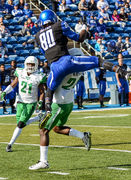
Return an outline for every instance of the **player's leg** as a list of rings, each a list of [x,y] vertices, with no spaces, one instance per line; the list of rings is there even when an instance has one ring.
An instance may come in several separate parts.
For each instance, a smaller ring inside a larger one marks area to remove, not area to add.
[[[39,126],[40,126],[41,130],[40,128],[40,160],[35,164],[29,167],[30,170],[44,169],[49,167],[48,160],[47,162],[48,158],[48,154],[49,138],[49,133],[52,128],[56,125],[59,119],[59,117],[61,113],[61,107],[60,107],[56,104],[52,104],[52,114],[51,116],[46,123],[41,121]]]
[[[54,104],[54,107],[58,107],[57,106],[61,108],[61,114],[60,112],[58,118],[57,116],[58,120],[58,121],[56,125],[53,129],[55,132],[61,134],[71,136],[77,137],[81,139],[82,139],[83,143],[84,141],[85,147],[88,149],[86,150],[90,150],[91,146],[91,133],[89,132],[81,132],[72,128],[68,127],[69,126],[64,126],[65,122],[66,123],[71,112],[73,107],[73,103],[69,103],[71,104],[66,104],[60,105]],[[52,108],[53,110],[53,105]]]
[[[104,97],[106,89],[106,81],[101,80],[99,84],[99,88],[100,98],[99,96],[100,104],[101,109],[102,107],[106,107],[103,102]]]
[[[13,134],[13,135],[7,147],[6,146],[6,151],[8,152],[12,152],[12,147],[14,143],[21,133],[23,128],[25,127],[28,120],[32,115],[36,107],[36,103],[26,104],[22,103],[18,103],[17,106],[17,112],[16,116],[17,120],[17,126],[14,131]]]
[[[49,130],[44,128],[42,129],[40,129],[40,160],[35,164],[29,167],[29,170],[33,170],[44,169],[49,168],[48,158],[48,154],[49,138]]]

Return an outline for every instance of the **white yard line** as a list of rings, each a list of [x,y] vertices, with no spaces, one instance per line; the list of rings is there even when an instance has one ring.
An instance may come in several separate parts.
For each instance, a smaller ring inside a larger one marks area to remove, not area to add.
[[[91,148],[91,150],[101,151],[105,151],[118,152],[131,153],[131,151],[127,150],[112,149],[105,149],[95,148]],[[50,147],[65,148],[79,149],[83,149],[88,150],[84,147],[81,147],[67,146],[51,145],[50,145]],[[19,143],[13,143],[17,145],[32,146],[38,146],[38,147],[41,145],[37,144],[33,144]],[[0,144],[8,144],[8,142],[0,142]]]
[[[131,126],[104,126],[90,125],[69,125],[67,126],[74,127],[89,127],[102,128],[125,128],[130,129],[131,127]],[[0,123],[0,125],[5,125],[9,126],[12,125],[16,125],[16,123]],[[30,126],[38,126],[38,124],[30,124]]]
[[[48,172],[46,173],[52,174],[65,175],[69,175],[70,173],[57,172]]]
[[[126,171],[130,169],[127,168],[122,168],[112,167],[108,167],[108,169],[119,170]]]
[[[9,178],[0,177],[0,180],[4,180]]]

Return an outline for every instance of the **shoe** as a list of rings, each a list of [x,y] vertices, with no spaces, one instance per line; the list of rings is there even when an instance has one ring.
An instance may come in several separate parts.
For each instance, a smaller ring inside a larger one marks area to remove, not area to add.
[[[89,151],[91,147],[91,133],[89,132],[84,132],[84,137],[82,139],[85,145],[85,146],[87,149]]]
[[[41,169],[45,169],[49,168],[49,166],[48,162],[44,162],[38,161],[37,163],[29,167],[29,170],[36,170]]]
[[[12,147],[9,143],[6,148],[6,152],[12,152]]]
[[[107,107],[107,106],[103,104],[104,105],[100,105],[101,108],[106,107]]]
[[[45,126],[47,121],[49,120],[51,116],[51,112],[49,112],[51,111],[47,112],[44,114],[43,115],[41,118],[40,122],[39,123],[39,128],[41,129],[45,127],[43,126]]]
[[[9,112],[5,109],[4,111],[3,109],[3,114],[9,114]]]

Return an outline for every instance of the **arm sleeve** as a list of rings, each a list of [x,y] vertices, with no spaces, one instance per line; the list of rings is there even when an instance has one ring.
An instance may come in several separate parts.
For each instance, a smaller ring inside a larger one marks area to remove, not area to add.
[[[67,23],[62,21],[61,24],[62,29],[64,37],[65,36],[66,36],[72,40],[79,41],[79,34],[76,33],[71,30]]]

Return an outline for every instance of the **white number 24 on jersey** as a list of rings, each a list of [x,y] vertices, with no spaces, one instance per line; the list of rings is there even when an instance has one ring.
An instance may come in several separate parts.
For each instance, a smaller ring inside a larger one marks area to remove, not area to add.
[[[52,29],[50,29],[40,34],[39,39],[40,37],[40,43],[43,50],[45,51],[49,48],[53,47],[55,44],[55,42],[53,34]]]

